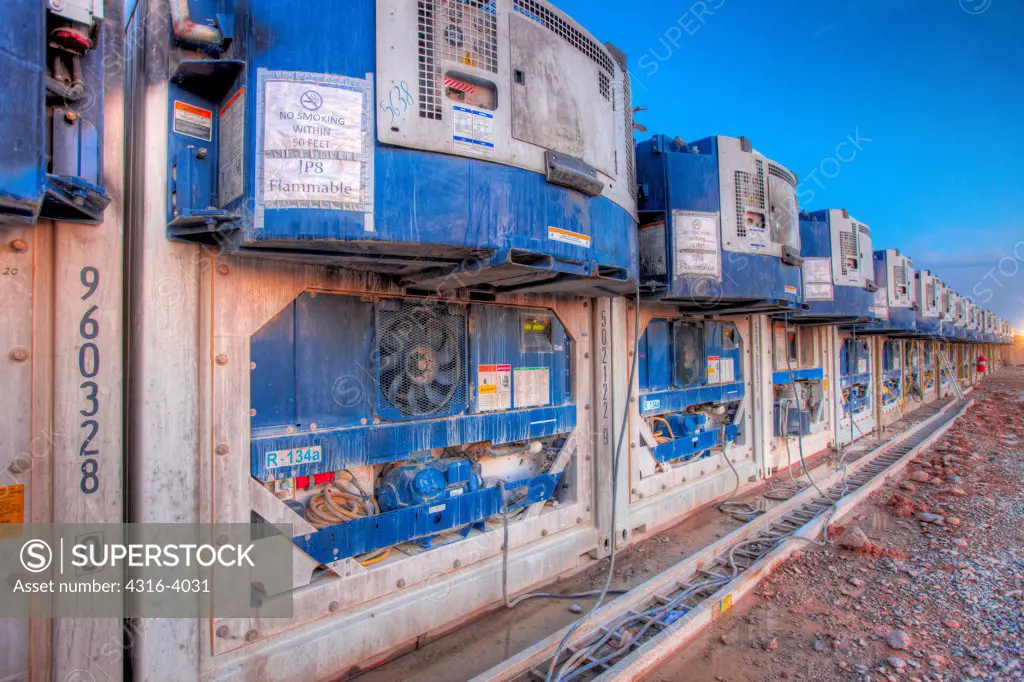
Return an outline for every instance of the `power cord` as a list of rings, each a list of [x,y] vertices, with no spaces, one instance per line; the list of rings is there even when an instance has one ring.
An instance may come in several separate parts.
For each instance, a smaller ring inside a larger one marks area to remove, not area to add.
[[[633,399],[634,383],[638,363],[640,326],[640,287],[637,283],[635,296],[633,350],[628,382],[628,388],[621,427],[613,454],[611,485],[612,506],[610,518],[611,527],[610,554],[607,579],[598,597],[587,612],[580,617],[566,633],[558,644],[545,678],[545,682],[552,682],[557,660],[576,632],[592,615],[600,606],[609,592],[614,573],[617,546],[616,509],[614,498],[618,488],[619,462],[622,448],[628,428],[630,408]]]

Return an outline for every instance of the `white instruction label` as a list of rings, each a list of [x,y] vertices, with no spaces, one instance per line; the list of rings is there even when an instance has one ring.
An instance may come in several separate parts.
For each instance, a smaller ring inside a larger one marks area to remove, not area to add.
[[[480,412],[500,411],[510,409],[512,405],[511,380],[511,365],[479,365],[477,379],[478,407]]]
[[[242,88],[220,109],[219,156],[219,203],[222,208],[242,196],[244,172],[245,88]]]
[[[212,138],[213,126],[213,111],[178,101],[174,101],[173,127],[175,132],[209,142]]]
[[[805,257],[803,267],[805,284],[811,283],[820,284],[831,284],[832,280],[831,269],[831,259],[827,258],[817,258]]]
[[[887,287],[878,287],[876,292],[874,294],[874,304],[871,309],[875,316],[880,319],[885,320],[889,320],[889,313],[887,291]]]
[[[708,384],[716,384],[721,383],[720,363],[721,359],[720,356],[707,356],[707,366]]]
[[[348,160],[265,157],[263,165],[264,178],[264,202],[277,204],[275,208],[281,208],[285,202],[302,202],[304,206],[310,202],[362,203],[363,199],[360,189],[363,164]]]
[[[696,275],[721,280],[720,233],[718,213],[674,210],[672,214],[674,233],[674,276],[691,276]]]
[[[453,132],[452,136],[454,149],[459,152],[490,156],[494,153],[495,145],[494,129],[495,125],[493,113],[472,107],[457,105],[453,105],[452,110]]]
[[[728,383],[736,381],[735,372],[735,360],[732,358],[721,358],[720,367],[721,383]]]
[[[296,208],[372,212],[372,136],[367,132],[372,128],[371,85],[370,81],[330,75],[287,72],[271,72],[260,70],[259,75],[261,91],[257,110],[259,135],[258,184],[261,191],[257,210]]]
[[[362,153],[364,93],[346,88],[309,81],[272,80],[267,82],[265,95],[264,150],[290,152],[301,151]]]
[[[514,399],[516,408],[543,406],[550,404],[550,370],[546,368],[514,368]]]

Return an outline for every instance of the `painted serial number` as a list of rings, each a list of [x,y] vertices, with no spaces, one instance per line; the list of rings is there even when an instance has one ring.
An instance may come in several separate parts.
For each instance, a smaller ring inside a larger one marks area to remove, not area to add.
[[[318,463],[322,461],[322,450],[321,446],[311,446],[313,447],[299,448],[284,450],[270,451],[265,454],[266,469],[273,469],[296,466],[305,464]]]
[[[100,370],[100,351],[97,343],[100,330],[100,326],[96,316],[99,309],[97,305],[91,305],[82,316],[79,326],[80,343],[78,357],[78,370],[82,381],[79,386],[84,392],[84,407],[78,412],[84,419],[79,426],[83,432],[79,450],[81,479],[79,487],[84,494],[95,494],[100,486],[99,471],[100,449],[93,443],[99,434],[100,424],[98,417],[101,408],[99,388],[95,380]],[[85,266],[80,272],[80,281],[84,289],[81,301],[88,301],[96,292],[100,283],[100,271],[94,266]]]

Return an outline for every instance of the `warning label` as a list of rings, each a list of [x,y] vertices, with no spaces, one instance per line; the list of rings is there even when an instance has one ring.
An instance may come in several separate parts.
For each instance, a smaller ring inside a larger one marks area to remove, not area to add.
[[[722,379],[721,380],[720,363],[721,359],[720,356],[707,356],[707,362],[708,384],[716,384],[721,383]]]
[[[721,281],[721,273],[719,213],[674,210],[672,214],[674,234],[674,276],[702,276]]]
[[[271,209],[294,208],[372,212],[372,141],[368,131],[372,123],[369,104],[370,81],[320,74],[282,73],[278,79],[270,72],[260,71],[261,105],[258,109],[260,135],[259,182],[262,207]]]
[[[490,112],[470,107],[453,105],[452,110],[453,132],[453,148],[458,152],[489,156],[493,155],[495,148],[494,139],[494,115]]]
[[[510,409],[512,405],[511,378],[511,365],[479,365],[477,378],[478,410],[482,412],[505,410]]]
[[[212,138],[213,126],[213,111],[178,101],[174,101],[173,127],[174,132],[209,142]]]
[[[586,248],[590,248],[591,244],[591,237],[587,235],[571,231],[556,227],[548,227],[548,239]]]
[[[550,372],[548,368],[514,368],[514,404],[516,408],[543,406],[550,404]]]
[[[25,496],[25,488],[24,484],[15,484],[17,485],[0,486],[0,524],[20,524],[24,523]]]
[[[245,88],[241,88],[220,110],[219,150],[219,192],[220,206],[224,207],[243,195],[245,111],[244,96]]]

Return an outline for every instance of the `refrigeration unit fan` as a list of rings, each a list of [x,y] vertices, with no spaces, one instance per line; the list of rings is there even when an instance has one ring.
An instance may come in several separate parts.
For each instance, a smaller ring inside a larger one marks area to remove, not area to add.
[[[685,386],[693,386],[701,383],[704,351],[703,325],[694,323],[676,323],[673,328],[673,339],[675,363],[675,384]]]
[[[428,416],[444,411],[450,406],[461,391],[465,365],[465,317],[443,309],[415,304],[402,303],[388,307],[381,307],[378,311],[377,342],[381,397],[390,406],[400,411],[403,416]]]

